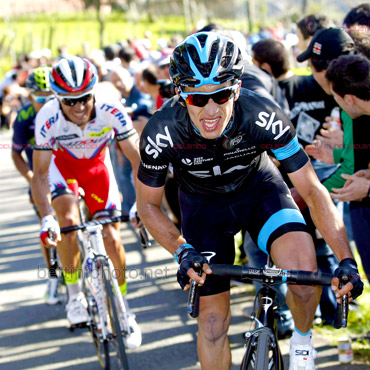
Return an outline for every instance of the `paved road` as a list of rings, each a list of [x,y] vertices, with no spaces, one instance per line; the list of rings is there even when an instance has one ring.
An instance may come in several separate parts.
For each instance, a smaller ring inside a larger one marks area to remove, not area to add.
[[[0,298],[0,370],[37,370],[72,369],[87,370],[100,369],[89,333],[85,328],[69,332],[63,304],[49,307],[42,302],[45,286],[45,267],[38,244],[39,225],[28,199],[26,181],[18,175],[10,159],[10,132],[0,134]],[[178,287],[175,276],[176,265],[172,257],[162,247],[155,245],[145,251],[141,249],[137,235],[127,224],[122,224],[122,236],[127,250],[129,291],[127,296],[143,332],[143,344],[139,349],[129,352],[130,369],[151,370],[200,370],[196,354],[196,322],[187,316],[185,307],[186,295]],[[253,305],[249,286],[232,288],[232,325],[230,329],[230,338],[234,364],[240,363],[243,352],[243,345],[241,335],[248,325],[242,315],[242,308]],[[316,335],[315,341],[319,354],[317,369],[330,369],[353,370],[368,368],[359,364],[344,366],[337,362],[337,349]],[[288,340],[282,340],[281,344],[285,360],[287,360]],[[232,370],[238,369],[238,365],[233,365]]]

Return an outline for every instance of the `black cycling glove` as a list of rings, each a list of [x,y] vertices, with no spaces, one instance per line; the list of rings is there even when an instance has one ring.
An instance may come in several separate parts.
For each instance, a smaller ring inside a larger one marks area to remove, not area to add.
[[[194,263],[199,263],[202,265],[208,263],[206,258],[194,249],[188,249],[183,250],[179,257],[180,265],[177,272],[177,280],[183,290],[188,283],[189,285],[190,278],[187,272],[189,269],[194,267]]]
[[[339,267],[334,271],[334,276],[340,279],[344,276],[347,276],[349,280],[352,284],[353,288],[351,291],[351,295],[354,300],[356,298],[362,294],[364,285],[359,274],[357,267],[356,261],[351,258],[345,258],[339,263]]]

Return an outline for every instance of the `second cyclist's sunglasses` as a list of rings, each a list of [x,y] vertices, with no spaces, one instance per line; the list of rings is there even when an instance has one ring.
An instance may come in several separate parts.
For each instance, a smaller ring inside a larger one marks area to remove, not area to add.
[[[64,97],[63,97],[59,95],[58,96],[62,104],[69,106],[73,106],[77,104],[78,102],[82,104],[85,104],[93,98],[94,94],[90,92],[76,96]]]
[[[225,103],[229,100],[233,98],[238,88],[239,84],[235,84],[235,85],[222,88],[211,93],[201,92],[191,92],[187,93],[180,90],[180,95],[188,105],[191,105],[199,107],[203,107],[207,105],[209,99],[212,99],[215,103],[220,105]]]
[[[53,99],[54,99],[54,95],[40,96],[33,94],[31,94],[34,101],[40,104],[44,104],[49,101]]]

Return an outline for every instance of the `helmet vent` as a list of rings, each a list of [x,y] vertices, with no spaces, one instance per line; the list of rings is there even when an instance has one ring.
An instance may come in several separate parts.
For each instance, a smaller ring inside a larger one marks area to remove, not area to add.
[[[234,45],[228,41],[225,52],[220,61],[220,65],[224,68],[226,68],[230,65],[234,52]]]
[[[205,46],[206,41],[208,37],[209,36],[205,34],[201,34],[197,37],[199,41],[202,48]]]

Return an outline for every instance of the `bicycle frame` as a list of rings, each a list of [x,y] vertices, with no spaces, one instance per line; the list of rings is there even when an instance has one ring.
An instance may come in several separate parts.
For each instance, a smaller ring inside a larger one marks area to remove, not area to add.
[[[274,303],[276,295],[273,285],[285,282],[289,284],[330,286],[333,278],[332,274],[327,274],[315,271],[283,270],[270,265],[270,259],[264,268],[255,268],[247,266],[225,265],[221,264],[217,265],[210,265],[213,274],[217,276],[238,279],[242,281],[245,279],[262,281],[263,286],[258,293],[259,301],[257,314],[253,313],[250,318],[255,321],[257,328],[244,334],[246,341],[246,350],[241,367],[242,370],[250,369],[259,370],[282,370],[284,365],[278,344],[277,335],[277,326],[274,311]],[[199,297],[198,284],[193,280],[189,290],[187,310],[191,317],[197,317],[199,313]],[[337,324],[333,326],[338,328],[347,324],[346,316],[348,312],[348,295],[342,296],[342,303],[338,304],[336,316]],[[193,268],[199,275],[202,270],[201,259],[193,261]]]
[[[276,292],[272,287],[264,283],[257,293],[255,300],[254,306],[256,309],[256,303],[259,302],[257,312],[253,312],[250,316],[250,319],[254,321],[257,327],[254,330],[246,332],[243,336],[246,341],[245,346],[246,350],[243,362],[245,366],[251,361],[255,362],[256,359],[252,360],[252,357],[254,348],[257,344],[257,338],[261,333],[265,333],[270,339],[267,345],[272,351],[273,363],[276,369],[284,370],[284,368],[277,335],[277,325],[274,311],[275,307],[274,307]],[[266,352],[266,361],[268,364],[268,357]],[[243,363],[241,369],[243,369]]]
[[[92,262],[97,260],[98,257],[102,257],[107,261],[112,279],[113,287],[119,306],[121,312],[124,316],[125,321],[127,321],[127,314],[125,305],[121,294],[116,294],[120,292],[118,281],[115,276],[116,275],[113,264],[106,252],[104,245],[102,233],[103,226],[99,224],[97,225],[93,225],[87,226],[85,231],[82,232],[87,235],[86,242],[82,242],[84,257],[82,264],[82,276],[95,296],[98,307],[99,314],[103,323],[107,314],[107,308],[104,295],[104,290],[102,277],[98,272],[96,268],[97,264]],[[102,332],[103,338],[107,340],[108,336],[107,327],[103,324]],[[129,327],[127,333],[130,334]],[[89,279],[90,275],[92,279]]]

